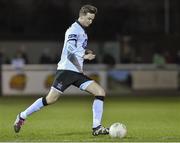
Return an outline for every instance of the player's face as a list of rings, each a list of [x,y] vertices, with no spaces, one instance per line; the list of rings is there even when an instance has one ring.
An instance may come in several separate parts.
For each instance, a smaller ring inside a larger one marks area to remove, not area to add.
[[[81,19],[82,17],[82,23],[81,24],[85,27],[89,27],[93,21],[95,17],[95,14],[87,13],[87,14],[82,16]]]

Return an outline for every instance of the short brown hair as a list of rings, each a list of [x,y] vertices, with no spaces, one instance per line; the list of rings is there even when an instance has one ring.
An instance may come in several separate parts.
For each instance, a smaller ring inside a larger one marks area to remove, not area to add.
[[[80,10],[79,13],[79,15],[86,15],[87,13],[96,14],[97,12],[97,8],[95,6],[89,5],[83,5]]]

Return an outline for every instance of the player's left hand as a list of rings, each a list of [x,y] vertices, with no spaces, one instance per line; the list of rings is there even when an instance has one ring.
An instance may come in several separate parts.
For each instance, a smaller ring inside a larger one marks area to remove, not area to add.
[[[95,59],[95,56],[97,56],[91,53],[87,54],[85,54],[84,57],[84,59],[91,60]]]

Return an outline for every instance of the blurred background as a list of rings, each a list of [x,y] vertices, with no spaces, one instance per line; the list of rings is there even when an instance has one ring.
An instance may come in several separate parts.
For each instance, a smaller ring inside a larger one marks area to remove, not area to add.
[[[63,47],[64,34],[66,30],[78,17],[78,13],[81,6],[85,4],[90,4],[95,5],[98,9],[98,13],[94,22],[88,30],[88,35],[89,39],[88,48],[92,50],[96,53],[96,59],[90,62],[86,60],[85,72],[104,87],[109,94],[118,95],[134,94],[136,91],[151,93],[157,92],[161,94],[179,94],[180,84],[180,29],[180,0],[111,0],[107,1],[101,0],[35,0],[0,0],[0,51],[1,73],[1,95],[38,95],[47,93],[52,83],[56,69],[56,65],[60,59],[61,51]],[[70,94],[83,94],[73,87],[65,93]]]

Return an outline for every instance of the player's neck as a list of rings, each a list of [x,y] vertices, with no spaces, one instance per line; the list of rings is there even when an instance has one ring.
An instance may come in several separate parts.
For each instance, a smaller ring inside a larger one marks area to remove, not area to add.
[[[81,23],[83,23],[79,17],[79,19],[75,21],[85,30],[85,26],[83,26],[83,24]]]

